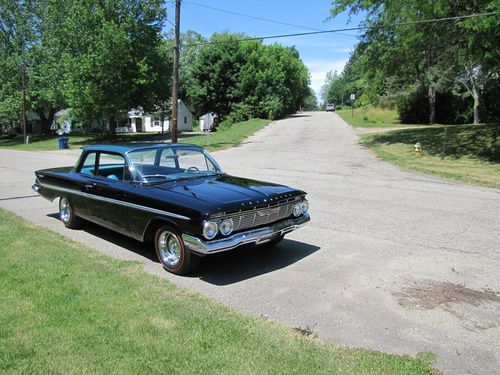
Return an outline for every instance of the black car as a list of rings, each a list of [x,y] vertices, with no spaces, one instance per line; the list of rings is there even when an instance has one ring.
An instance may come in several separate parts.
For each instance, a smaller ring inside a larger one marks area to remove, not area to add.
[[[59,217],[67,228],[77,228],[84,219],[144,242],[154,242],[158,258],[166,270],[178,274],[185,274],[195,265],[201,256],[229,250],[245,244],[277,244],[287,234],[310,220],[305,192],[282,185],[236,177],[224,173],[213,158],[202,147],[186,144],[138,144],[132,145],[96,145],[84,147],[76,166],[40,170],[35,172],[36,180],[33,189],[49,200],[59,199]]]

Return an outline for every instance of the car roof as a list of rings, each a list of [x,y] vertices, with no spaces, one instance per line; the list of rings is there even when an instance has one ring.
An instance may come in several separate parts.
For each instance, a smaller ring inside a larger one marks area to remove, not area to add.
[[[197,145],[192,144],[188,144],[180,143],[182,144],[159,143],[131,143],[127,144],[114,144],[110,145],[104,144],[88,145],[81,148],[85,151],[101,151],[121,153],[126,153],[132,151],[143,149],[156,148],[197,148],[202,149],[202,147]]]

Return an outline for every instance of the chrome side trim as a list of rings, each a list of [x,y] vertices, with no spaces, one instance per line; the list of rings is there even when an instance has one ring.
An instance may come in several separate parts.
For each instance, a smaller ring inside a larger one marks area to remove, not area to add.
[[[118,200],[110,198],[87,193],[73,189],[69,189],[57,186],[50,184],[40,182],[31,187],[38,193],[41,187],[65,193],[73,194],[96,200],[119,205],[162,215],[184,220],[190,220],[190,218],[182,215],[180,215],[170,212],[157,209],[128,202]]]
[[[182,237],[185,245],[198,254],[206,255],[231,250],[244,244],[255,243],[264,243],[272,239],[273,236],[288,233],[302,226],[311,220],[308,213],[305,214],[297,218],[290,219],[276,223],[267,227],[251,230],[235,234],[229,237],[217,240],[208,241],[204,241],[199,238],[189,235],[183,233]]]

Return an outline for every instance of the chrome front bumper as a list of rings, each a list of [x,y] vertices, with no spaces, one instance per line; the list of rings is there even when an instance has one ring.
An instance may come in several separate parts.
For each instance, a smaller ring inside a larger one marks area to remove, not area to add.
[[[183,240],[185,245],[194,252],[203,255],[211,254],[231,250],[239,246],[252,243],[257,244],[262,244],[271,240],[277,235],[286,234],[306,224],[311,219],[308,213],[297,218],[290,219],[273,224],[267,227],[245,231],[246,232],[237,233],[231,236],[217,240],[207,241],[202,240],[196,237],[185,234],[182,235]]]

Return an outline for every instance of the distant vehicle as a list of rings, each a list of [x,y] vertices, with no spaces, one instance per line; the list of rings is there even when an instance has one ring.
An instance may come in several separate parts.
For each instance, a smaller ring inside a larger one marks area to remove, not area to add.
[[[331,103],[328,103],[326,106],[326,110],[327,112],[330,111],[335,111],[335,104]]]

